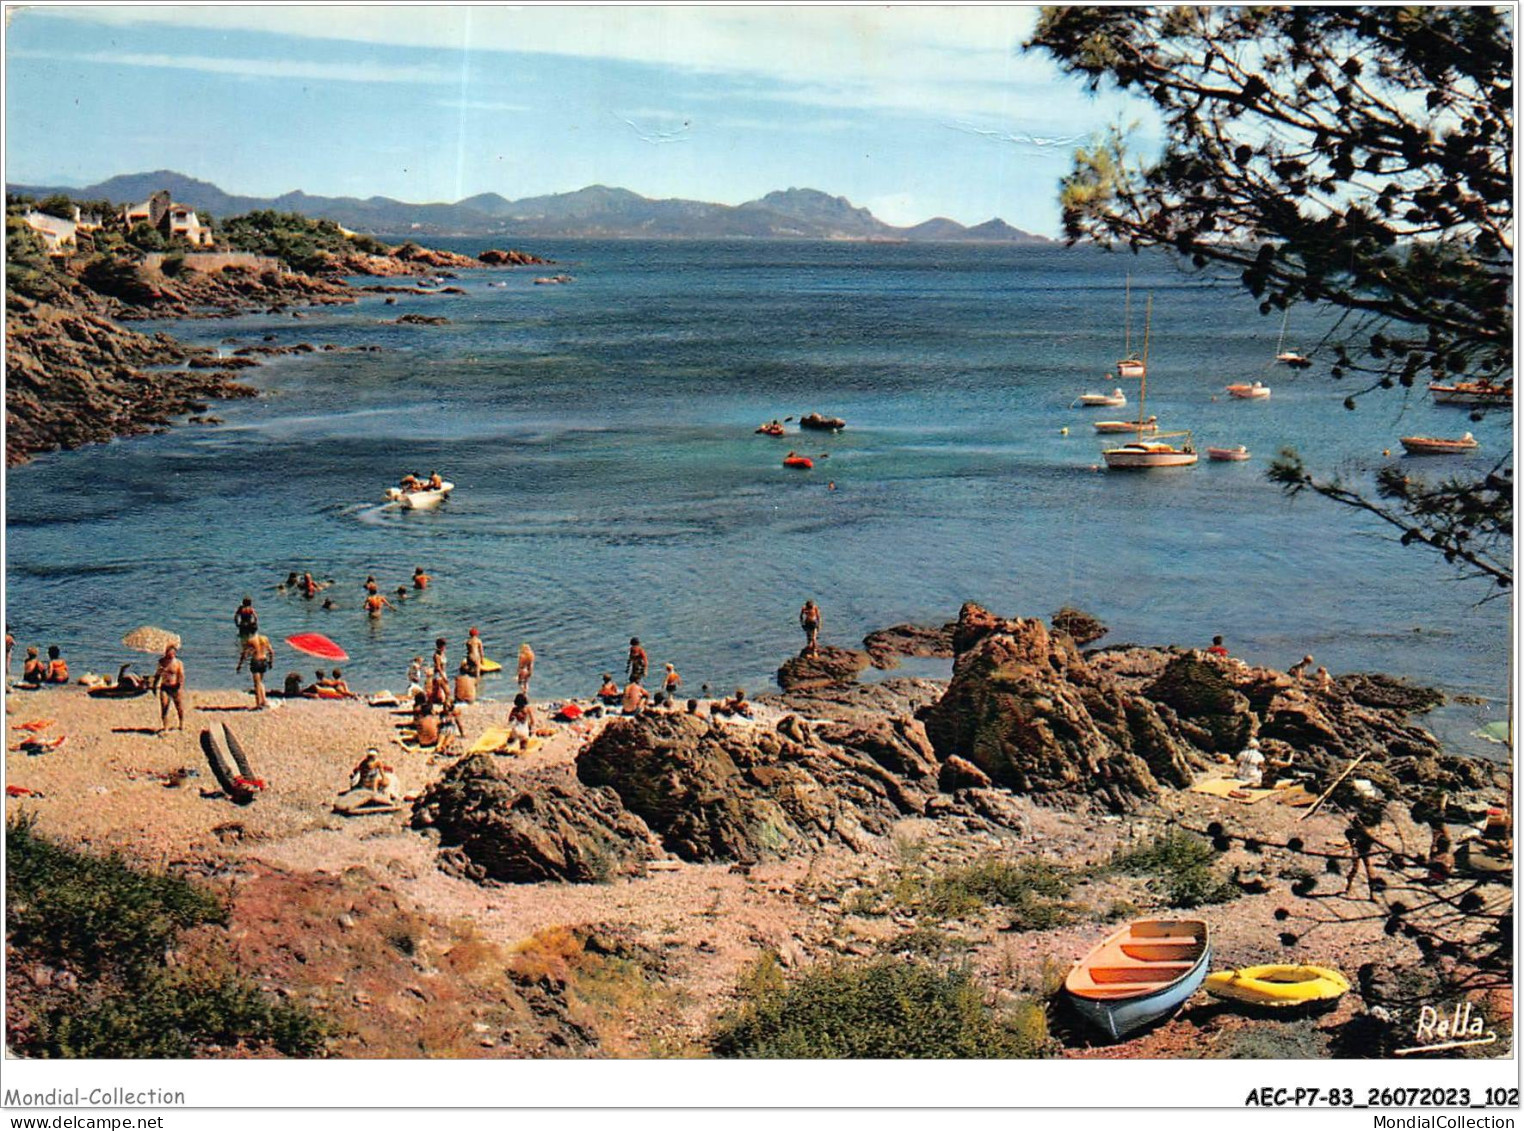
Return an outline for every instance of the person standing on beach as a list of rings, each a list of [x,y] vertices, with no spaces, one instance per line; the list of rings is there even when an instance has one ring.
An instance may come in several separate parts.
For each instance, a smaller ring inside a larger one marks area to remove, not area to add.
[[[170,705],[175,707],[180,730],[184,730],[184,693],[185,673],[183,663],[178,659],[176,645],[168,645],[159,661],[151,683],[158,693],[161,711],[161,721],[160,734],[168,730],[167,721]]]
[[[7,623],[5,634],[5,677],[9,679],[15,640],[10,625]]]
[[[632,637],[627,660],[627,682],[642,682],[648,670],[648,657],[638,637]]]
[[[466,663],[469,668],[469,674],[474,678],[478,678],[483,674],[485,660],[484,647],[478,628],[473,627],[469,630],[466,648]]]
[[[818,651],[818,637],[821,626],[821,616],[819,608],[813,600],[809,598],[800,610],[799,617],[799,622],[806,636],[806,645],[802,655],[815,655]]]
[[[447,639],[442,637],[436,639],[432,663],[431,678],[443,680],[448,678]]]
[[[520,693],[527,696],[535,662],[535,655],[529,644],[526,642],[521,644],[518,657],[517,672],[517,680]]]
[[[245,596],[239,608],[235,611],[234,620],[241,644],[246,642],[258,632],[258,616],[253,606],[251,596]]]
[[[678,692],[682,682],[681,677],[671,662],[665,664],[665,672],[663,680],[662,691],[669,703],[676,704]]]
[[[264,675],[270,670],[273,662],[273,646],[269,638],[256,631],[244,640],[240,657],[235,671],[240,670],[244,662],[248,661],[253,683],[256,710],[261,710],[267,707],[266,693],[263,680]]]

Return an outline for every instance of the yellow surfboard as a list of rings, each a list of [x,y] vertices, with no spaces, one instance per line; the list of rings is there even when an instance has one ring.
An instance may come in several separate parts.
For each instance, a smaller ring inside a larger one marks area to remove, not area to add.
[[[502,666],[499,662],[484,658],[481,665],[481,669],[484,674],[496,673],[501,672]]]

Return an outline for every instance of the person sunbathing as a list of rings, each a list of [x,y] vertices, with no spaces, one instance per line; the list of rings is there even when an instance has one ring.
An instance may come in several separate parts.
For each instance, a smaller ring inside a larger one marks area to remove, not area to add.
[[[749,718],[753,717],[753,709],[751,704],[746,698],[746,694],[743,688],[737,687],[733,697],[722,702],[714,708],[714,713],[719,715],[744,717]]]
[[[621,701],[622,714],[626,716],[636,716],[641,714],[649,700],[650,696],[638,681],[632,681],[625,687]]]
[[[27,684],[40,685],[43,681],[46,674],[46,667],[38,656],[38,649],[34,647],[28,647],[23,665],[22,682]]]

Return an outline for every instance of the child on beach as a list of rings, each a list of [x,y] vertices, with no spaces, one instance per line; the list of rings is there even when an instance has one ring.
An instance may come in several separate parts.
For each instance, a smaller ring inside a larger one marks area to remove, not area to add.
[[[681,685],[681,677],[671,662],[665,664],[665,673],[663,681],[662,690],[668,701],[675,704],[678,697],[678,691]]]
[[[414,655],[408,669],[407,677],[410,687],[410,693],[415,693],[424,689],[426,674],[422,655]]]
[[[48,662],[43,678],[44,682],[52,684],[67,684],[69,680],[69,671],[67,663],[61,656],[60,649],[56,644],[48,647]]]
[[[34,646],[27,648],[23,664],[22,682],[28,684],[42,684],[46,670],[44,665],[38,657],[38,649]]]
[[[509,745],[517,744],[520,751],[527,753],[535,725],[534,714],[526,694],[521,692],[515,696],[513,706],[508,717]]]

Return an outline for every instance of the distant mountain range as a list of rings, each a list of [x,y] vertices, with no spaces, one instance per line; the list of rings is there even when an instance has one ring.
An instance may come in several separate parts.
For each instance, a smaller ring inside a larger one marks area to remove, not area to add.
[[[970,228],[941,216],[907,228],[891,226],[844,199],[811,189],[792,188],[735,206],[680,199],[652,200],[625,189],[594,185],[572,192],[510,200],[492,192],[452,203],[415,204],[387,198],[322,197],[295,191],[271,199],[232,195],[213,185],[169,170],[118,176],[86,188],[8,184],[6,192],[41,197],[60,193],[78,199],[106,199],[123,204],[143,201],[159,189],[167,189],[175,200],[220,218],[265,208],[329,219],[355,231],[378,235],[461,236],[524,238],[716,238],[935,241],[1042,244],[1055,242],[994,219]]]

